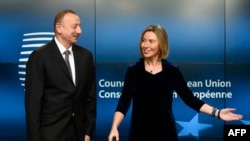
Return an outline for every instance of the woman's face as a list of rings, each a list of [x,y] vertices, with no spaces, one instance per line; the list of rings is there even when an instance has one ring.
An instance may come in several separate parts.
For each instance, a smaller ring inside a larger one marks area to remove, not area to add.
[[[157,37],[155,33],[151,31],[147,31],[149,32],[145,32],[145,34],[143,36],[141,43],[141,50],[143,57],[148,59],[155,58],[159,58],[159,52],[160,54],[159,46],[159,42]]]

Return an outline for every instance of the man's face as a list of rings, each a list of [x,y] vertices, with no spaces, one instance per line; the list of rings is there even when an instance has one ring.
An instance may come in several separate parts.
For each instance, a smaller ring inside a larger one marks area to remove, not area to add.
[[[61,38],[64,46],[68,47],[77,42],[77,40],[80,35],[82,31],[81,28],[81,24],[79,16],[76,15],[71,13],[67,13],[64,17],[61,23],[59,23],[59,30],[58,30],[60,38]]]

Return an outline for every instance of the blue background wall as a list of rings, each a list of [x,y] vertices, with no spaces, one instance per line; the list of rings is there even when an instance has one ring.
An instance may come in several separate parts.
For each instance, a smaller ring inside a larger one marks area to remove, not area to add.
[[[200,97],[206,102],[219,108],[228,107],[236,107],[238,112],[244,115],[243,120],[236,122],[225,123],[215,118],[202,114],[198,114],[184,104],[178,96],[174,95],[174,113],[176,118],[179,136],[181,137],[188,136],[192,140],[202,140],[206,137],[222,140],[223,130],[223,124],[250,124],[250,113],[248,109],[250,98],[249,92],[250,90],[250,61],[249,57],[250,49],[250,2],[247,0],[173,0],[78,0],[45,0],[41,1],[23,0],[11,0],[0,2],[0,82],[0,135],[2,138],[21,137],[25,138],[26,134],[24,104],[24,93],[23,89],[25,64],[30,51],[37,47],[33,42],[37,44],[43,44],[49,41],[53,36],[53,22],[55,14],[60,10],[64,8],[69,8],[74,10],[81,16],[83,33],[79,39],[78,43],[86,47],[92,51],[95,57],[97,72],[98,115],[96,133],[98,141],[105,140],[109,132],[116,104],[119,97],[122,86],[124,74],[126,69],[129,64],[139,59],[139,49],[138,45],[139,37],[144,27],[150,24],[160,24],[165,27],[168,33],[170,42],[170,55],[168,60],[179,65],[194,94]],[[126,138],[130,120],[130,112],[123,122],[120,128],[120,134]],[[216,82],[217,86],[209,86],[211,81]],[[25,36],[30,33],[41,33],[38,35]],[[30,42],[26,39],[39,38],[34,41]],[[208,95],[214,93],[218,94],[214,98]],[[40,34],[45,31],[48,34]],[[32,44],[32,47],[27,47]]]

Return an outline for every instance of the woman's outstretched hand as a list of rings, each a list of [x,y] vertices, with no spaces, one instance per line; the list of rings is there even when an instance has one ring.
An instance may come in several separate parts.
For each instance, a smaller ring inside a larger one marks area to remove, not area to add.
[[[244,115],[238,114],[233,113],[237,110],[234,108],[225,108],[220,110],[219,109],[217,117],[220,119],[224,120],[225,121],[235,121],[240,120],[244,117],[242,116]]]

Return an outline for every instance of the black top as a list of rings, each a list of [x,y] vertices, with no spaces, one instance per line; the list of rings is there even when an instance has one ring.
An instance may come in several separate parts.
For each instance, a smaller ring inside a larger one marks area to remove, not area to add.
[[[173,141],[177,140],[178,135],[176,129],[175,121],[172,110],[173,93],[175,90],[178,94],[187,105],[192,108],[198,112],[204,102],[199,99],[193,95],[192,91],[187,87],[186,82],[181,72],[178,67],[173,65],[166,60],[162,60],[162,71],[156,74],[152,74],[146,71],[144,65],[144,60],[140,59],[139,61],[129,66],[125,75],[124,84],[122,91],[122,94],[119,100],[116,110],[122,112],[125,116],[132,100],[133,108],[132,106],[131,124],[130,128],[129,141],[136,141],[141,140],[145,138],[149,140],[160,141],[173,140]]]

